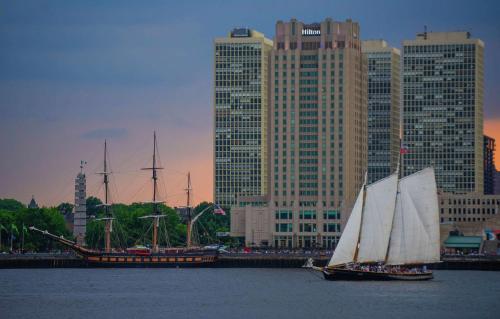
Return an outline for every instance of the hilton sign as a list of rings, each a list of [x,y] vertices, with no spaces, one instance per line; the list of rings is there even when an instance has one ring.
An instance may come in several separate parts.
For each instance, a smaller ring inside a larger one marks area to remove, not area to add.
[[[302,29],[302,35],[305,36],[317,36],[321,35],[321,33],[320,29],[315,29],[305,28],[307,29]]]

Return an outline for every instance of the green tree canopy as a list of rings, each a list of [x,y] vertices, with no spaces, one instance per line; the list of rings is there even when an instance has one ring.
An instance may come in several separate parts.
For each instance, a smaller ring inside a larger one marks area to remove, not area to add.
[[[57,210],[60,212],[64,214],[71,213],[73,211],[74,205],[70,203],[65,202],[63,203],[62,203],[57,206]]]
[[[4,210],[8,211],[15,212],[22,209],[27,207],[22,203],[14,199],[0,199],[0,210]]]

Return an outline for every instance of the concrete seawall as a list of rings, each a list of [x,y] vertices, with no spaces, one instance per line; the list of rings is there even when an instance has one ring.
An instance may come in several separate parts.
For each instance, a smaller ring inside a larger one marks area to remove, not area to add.
[[[303,266],[309,257],[313,258],[315,266],[325,266],[330,257],[315,255],[316,256],[293,255],[267,254],[222,254],[214,267],[223,268],[299,268]],[[0,268],[84,268],[88,267],[87,263],[80,258],[71,254],[32,254],[28,255],[0,255]],[[442,262],[437,264],[431,265],[431,269],[456,270],[491,270],[500,271],[500,256],[482,257],[477,256],[471,257],[444,257]]]

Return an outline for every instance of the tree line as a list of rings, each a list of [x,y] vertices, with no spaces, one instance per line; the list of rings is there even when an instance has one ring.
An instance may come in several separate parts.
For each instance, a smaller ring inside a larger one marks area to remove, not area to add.
[[[31,226],[74,240],[71,228],[73,205],[69,203],[62,203],[56,207],[29,208],[22,203],[13,199],[0,199],[0,251],[31,251],[40,252],[63,248],[58,244],[28,230]],[[152,214],[153,210],[152,204],[133,203],[129,205],[123,204],[113,204],[109,209],[110,214],[116,219],[113,221],[112,246],[118,249],[123,249],[137,245],[151,246],[151,219],[141,219],[140,217]],[[194,237],[199,245],[204,245],[218,243],[236,245],[230,238],[217,238],[217,232],[229,232],[229,214],[223,215],[213,215],[213,204],[204,202],[196,206],[191,213],[192,217],[203,210],[208,209],[196,223],[196,233]],[[187,228],[183,217],[173,208],[163,204],[157,204],[157,210],[166,217],[160,219],[160,224],[158,237],[161,246],[185,246]],[[99,220],[106,215],[100,199],[90,196],[86,201],[87,207],[87,218],[86,243],[89,248],[98,249],[104,247],[104,222]]]

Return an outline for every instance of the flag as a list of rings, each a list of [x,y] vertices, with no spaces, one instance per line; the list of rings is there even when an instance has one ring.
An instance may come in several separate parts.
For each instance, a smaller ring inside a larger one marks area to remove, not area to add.
[[[405,145],[401,146],[400,150],[400,154],[403,155],[409,153],[409,149],[405,146],[403,146]]]
[[[215,204],[214,207],[214,214],[216,215],[220,215],[225,216],[226,214],[226,213],[219,205]]]

